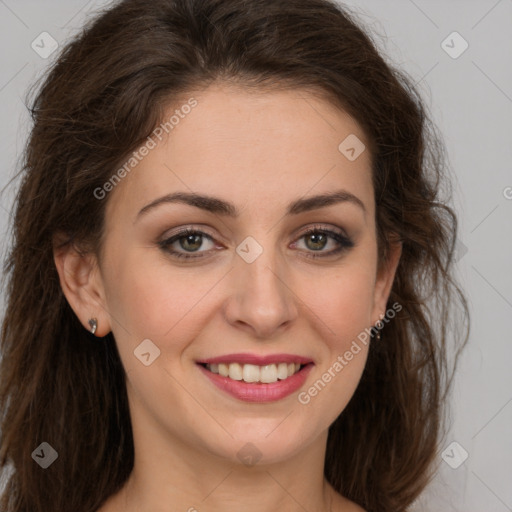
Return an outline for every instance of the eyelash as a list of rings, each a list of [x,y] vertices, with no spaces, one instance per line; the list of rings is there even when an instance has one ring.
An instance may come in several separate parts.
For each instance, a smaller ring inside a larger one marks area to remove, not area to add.
[[[316,226],[313,226],[303,233],[297,240],[300,240],[312,234],[322,234],[327,235],[336,241],[339,245],[339,247],[326,253],[318,254],[314,254],[317,251],[311,251],[313,254],[307,256],[311,258],[323,258],[333,256],[354,247],[354,243],[351,239],[340,233],[327,229]],[[170,246],[175,242],[190,235],[200,235],[212,241],[215,240],[209,234],[199,229],[185,228],[178,233],[167,239],[158,242],[159,247],[164,251],[170,254],[174,257],[184,259],[199,259],[205,257],[202,255],[193,255],[169,249]],[[209,251],[203,251],[202,254]]]

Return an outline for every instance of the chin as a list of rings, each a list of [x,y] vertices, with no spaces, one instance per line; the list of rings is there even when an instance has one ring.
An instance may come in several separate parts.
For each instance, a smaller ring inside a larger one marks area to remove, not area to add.
[[[252,465],[268,465],[283,462],[295,456],[309,444],[308,440],[304,434],[304,429],[295,424],[284,425],[288,420],[271,421],[258,419],[247,422],[239,422],[230,429],[230,433],[233,437],[224,436],[222,442],[211,448],[214,453],[237,464]],[[311,443],[315,436],[311,436]]]

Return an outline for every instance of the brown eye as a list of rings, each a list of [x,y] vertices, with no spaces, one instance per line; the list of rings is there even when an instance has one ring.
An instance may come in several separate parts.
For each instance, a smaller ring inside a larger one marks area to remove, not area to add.
[[[328,236],[323,233],[313,233],[305,236],[306,244],[310,249],[315,250],[321,250],[327,245],[328,241]]]
[[[307,256],[312,258],[333,256],[354,247],[354,242],[348,237],[341,233],[327,229],[318,227],[313,227],[300,236],[299,241],[304,240],[304,245],[308,254]],[[300,248],[298,241],[293,246]],[[331,250],[324,250],[325,248],[331,246]]]
[[[201,246],[203,241],[202,239],[202,235],[198,234],[189,234],[191,235],[186,235],[179,238],[178,237],[179,245],[185,250],[197,251]]]
[[[210,242],[212,246],[214,246],[212,237],[203,231],[190,229],[186,229],[162,241],[158,242],[158,244],[162,250],[170,254],[174,257],[183,258],[200,258],[206,253],[214,247],[211,247],[205,250],[200,250],[204,245],[206,240]],[[197,253],[197,255],[187,254],[188,253]]]

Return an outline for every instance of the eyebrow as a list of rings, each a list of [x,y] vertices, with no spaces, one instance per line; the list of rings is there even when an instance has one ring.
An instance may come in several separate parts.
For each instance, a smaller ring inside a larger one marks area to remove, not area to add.
[[[163,204],[178,203],[186,204],[206,211],[215,214],[235,218],[239,216],[240,212],[234,204],[216,197],[194,193],[182,192],[176,192],[159,198],[153,201],[142,208],[137,215],[137,219],[157,207]],[[361,208],[366,216],[366,209],[364,203],[355,195],[345,190],[337,190],[328,193],[297,199],[290,203],[286,211],[286,215],[296,215],[304,212],[318,209],[341,203],[348,203],[353,204]]]

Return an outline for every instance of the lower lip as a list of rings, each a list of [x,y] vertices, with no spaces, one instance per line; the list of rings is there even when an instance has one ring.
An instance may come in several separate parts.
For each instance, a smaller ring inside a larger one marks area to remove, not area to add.
[[[277,401],[286,397],[298,390],[304,383],[314,364],[310,363],[305,366],[298,372],[284,380],[278,380],[277,382],[265,384],[259,383],[248,383],[231,379],[211,372],[201,365],[198,365],[201,370],[210,380],[217,387],[237,399],[247,402],[256,402],[260,403]]]

